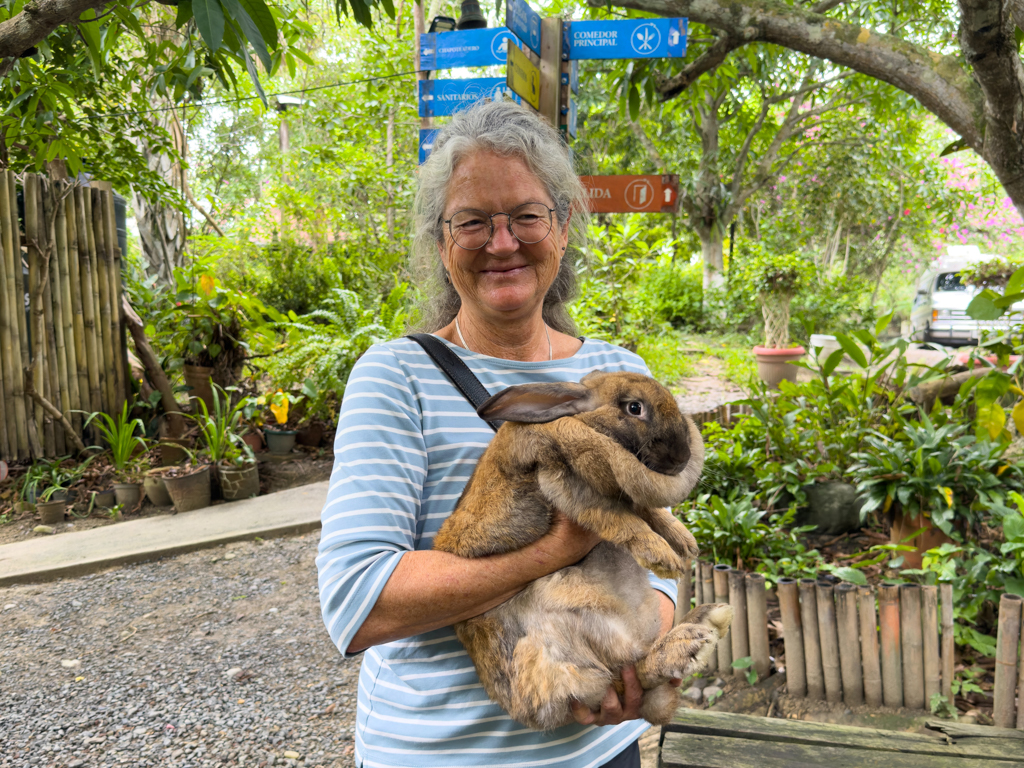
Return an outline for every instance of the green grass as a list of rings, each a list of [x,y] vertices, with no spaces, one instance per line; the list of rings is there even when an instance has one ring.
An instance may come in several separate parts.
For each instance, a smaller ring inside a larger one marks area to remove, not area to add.
[[[671,388],[681,378],[694,375],[697,371],[693,354],[686,354],[681,350],[694,347],[685,341],[684,334],[674,331],[646,337],[637,347],[637,354],[644,359],[656,380]]]

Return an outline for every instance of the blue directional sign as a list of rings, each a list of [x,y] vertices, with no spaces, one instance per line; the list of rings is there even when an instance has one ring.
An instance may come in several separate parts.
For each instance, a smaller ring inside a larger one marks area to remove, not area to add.
[[[419,81],[419,117],[448,116],[485,98],[499,100],[506,96],[519,103],[521,99],[507,87],[505,77],[481,78]]]
[[[684,18],[653,18],[645,19],[595,21],[568,21],[563,24],[563,38],[562,55],[564,60],[593,59],[679,58],[685,56],[688,20]]]
[[[429,156],[431,154],[436,137],[440,130],[438,127],[431,129],[420,129],[419,134],[419,164],[423,164]]]
[[[578,94],[579,90],[579,84],[578,61],[574,60],[569,63],[569,71],[561,73],[561,84],[564,86],[569,86],[572,93]]]
[[[541,34],[541,22],[540,15],[529,6],[525,0],[508,0],[506,11],[506,27],[510,29],[530,48],[540,56]]]
[[[515,35],[507,28],[495,28],[433,33],[425,33],[420,35],[421,59],[421,70],[433,70],[475,66],[504,65],[507,61],[507,45],[515,45],[521,47]]]
[[[577,107],[574,99],[570,97],[568,102],[568,106],[562,108],[562,126],[570,137],[575,139],[577,134]]]

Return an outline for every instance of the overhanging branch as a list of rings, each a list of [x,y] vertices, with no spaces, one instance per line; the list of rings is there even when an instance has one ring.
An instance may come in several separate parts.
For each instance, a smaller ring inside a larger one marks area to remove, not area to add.
[[[745,41],[727,34],[720,38],[700,56],[688,65],[679,73],[662,83],[658,89],[661,100],[667,100],[676,96],[683,92],[701,75],[713,69],[723,62],[730,52],[742,46]]]
[[[77,20],[86,10],[93,9],[99,10],[107,5],[108,0],[30,0],[19,13],[0,24],[0,60],[18,57],[41,41],[60,25]]]

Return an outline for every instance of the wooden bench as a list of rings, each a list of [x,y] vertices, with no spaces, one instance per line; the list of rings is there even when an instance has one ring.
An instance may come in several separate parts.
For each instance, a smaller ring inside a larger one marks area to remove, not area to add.
[[[691,710],[681,709],[673,722],[663,728],[659,768],[999,768],[1024,767],[1024,731],[982,726],[960,725],[951,721],[928,721],[929,734],[900,732],[717,712],[712,710]]]

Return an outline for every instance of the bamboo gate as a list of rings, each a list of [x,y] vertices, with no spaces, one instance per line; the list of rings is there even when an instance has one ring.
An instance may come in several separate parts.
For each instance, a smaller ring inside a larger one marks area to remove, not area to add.
[[[84,412],[118,413],[125,402],[129,388],[125,331],[122,316],[121,252],[118,243],[112,192],[26,173],[22,179],[23,203],[19,211],[15,174],[0,170],[0,458],[11,460],[61,456],[72,451],[83,432]],[[77,437],[69,436],[67,426]]]

